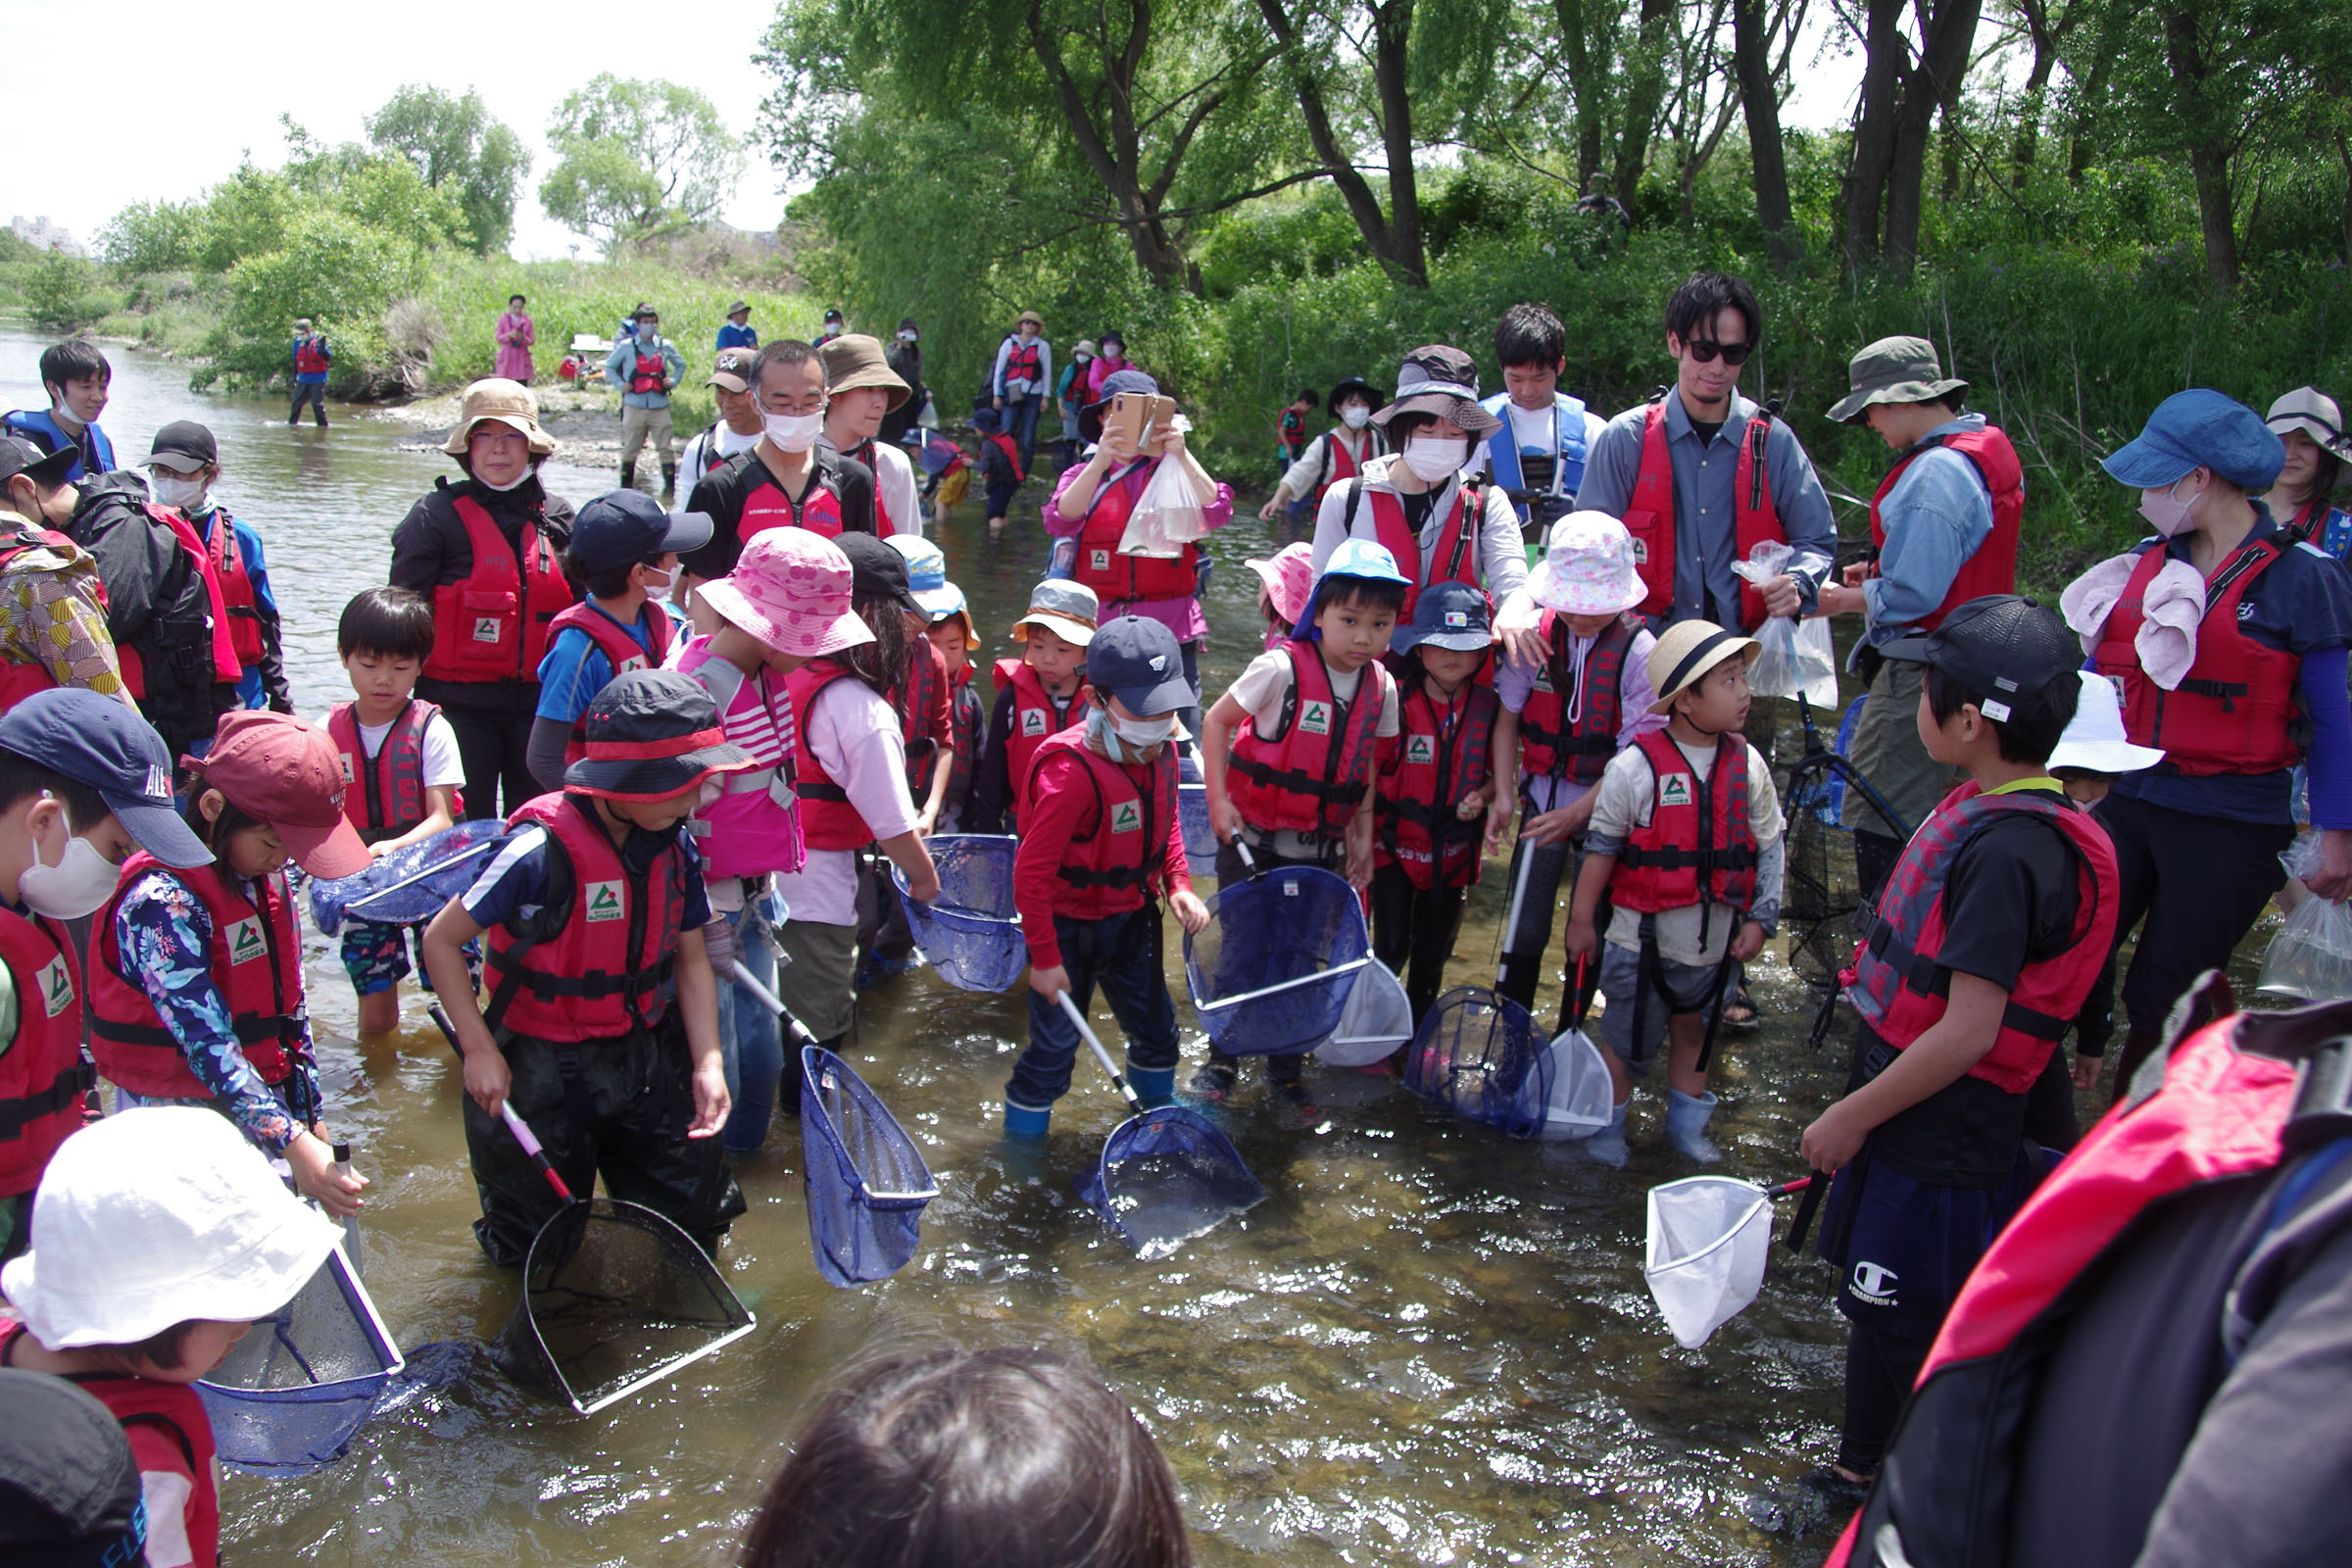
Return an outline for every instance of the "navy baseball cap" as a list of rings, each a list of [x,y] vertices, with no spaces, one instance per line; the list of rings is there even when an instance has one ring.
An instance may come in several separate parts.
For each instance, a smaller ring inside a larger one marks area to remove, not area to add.
[[[2275,482],[2284,464],[2284,446],[2276,432],[2250,408],[2215,390],[2194,387],[2167,398],[2149,416],[2140,435],[2102,461],[2107,473],[2123,485],[2143,490],[2169,487],[2196,467],[2208,467],[2226,481],[2251,493],[2265,491]]]
[[[50,688],[26,696],[0,716],[0,748],[97,791],[122,827],[141,848],[170,867],[190,868],[211,863],[214,858],[177,810],[172,796],[172,756],[158,732],[127,703],[79,688]],[[74,823],[77,832],[93,824]]]
[[[1193,705],[1197,697],[1184,672],[1181,651],[1173,632],[1162,622],[1148,617],[1124,615],[1101,624],[1087,648],[1086,682],[1123,705],[1140,718],[1174,711]]]
[[[1933,632],[1892,642],[1881,651],[1886,659],[1922,663],[1940,670],[1983,699],[1986,717],[2006,721],[2009,706],[2022,697],[2064,685],[2070,715],[2081,688],[2077,673],[2082,661],[2082,642],[2054,612],[2027,596],[1995,594],[1977,597],[1953,609]]]
[[[0,1369],[0,1557],[23,1568],[98,1568],[143,1561],[146,1525],[139,1471],[122,1427],[94,1396],[62,1378],[10,1368]]]
[[[620,489],[599,496],[577,510],[568,547],[573,563],[583,571],[603,571],[643,562],[666,552],[691,552],[711,541],[715,522],[708,514],[667,512],[655,498],[635,489]]]
[[[1490,609],[1485,593],[1474,585],[1450,580],[1431,585],[1419,594],[1412,622],[1392,638],[1392,649],[1399,653],[1418,646],[1464,652],[1480,652],[1493,645]]]

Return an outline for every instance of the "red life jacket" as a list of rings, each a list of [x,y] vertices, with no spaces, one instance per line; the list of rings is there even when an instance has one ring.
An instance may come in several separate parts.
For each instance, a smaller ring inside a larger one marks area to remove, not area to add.
[[[216,507],[209,519],[208,555],[220,589],[222,605],[226,612],[232,650],[241,667],[259,668],[264,655],[264,632],[256,585],[234,536],[234,520],[224,508]]]
[[[1294,673],[1275,724],[1260,733],[1253,717],[1244,718],[1232,743],[1227,779],[1228,796],[1246,823],[1262,831],[1284,829],[1337,836],[1343,834],[1373,780],[1378,725],[1394,676],[1377,661],[1364,666],[1354,700],[1344,705],[1335,700],[1328,671],[1316,645],[1291,639],[1283,645]]]
[[[1093,826],[1073,834],[1058,866],[1054,912],[1073,919],[1092,920],[1141,908],[1164,879],[1168,827],[1177,808],[1177,769],[1173,747],[1163,745],[1152,764],[1150,789],[1140,787],[1126,766],[1114,763],[1086,747],[1082,722],[1047,738],[1016,784],[1025,800],[1035,771],[1049,756],[1067,754],[1082,759],[1096,798]]]
[[[2096,670],[2119,686],[2128,737],[2135,744],[2162,748],[2175,768],[2185,775],[2253,774],[2292,766],[2304,753],[2289,733],[2295,712],[2300,658],[2253,639],[2241,629],[2237,608],[2247,590],[2287,549],[2275,536],[2249,540],[2221,566],[2208,583],[2206,608],[2198,628],[2194,662],[2177,687],[2168,693],[2147,676],[2133,642],[2143,619],[2144,595],[2168,557],[2162,544],[2143,551],[2100,632],[2093,655]]]
[[[807,485],[797,503],[777,485],[755,448],[746,461],[759,466],[762,478],[746,499],[737,531],[743,541],[773,527],[800,526],[828,539],[836,538],[845,530],[845,517],[841,506],[837,474],[831,459],[821,450],[814,453]]]
[[[1441,708],[1423,681],[1399,695],[1400,735],[1382,769],[1376,806],[1379,861],[1401,866],[1415,889],[1470,886],[1480,879],[1485,813],[1465,822],[1456,813],[1455,805],[1483,788],[1490,773],[1492,730],[1500,704],[1492,688],[1467,682],[1453,703]]]
[[[1617,738],[1622,722],[1622,677],[1625,659],[1641,628],[1638,622],[1621,615],[1597,636],[1579,669],[1571,669],[1568,657],[1571,635],[1562,616],[1545,610],[1542,626],[1549,648],[1521,714],[1521,771],[1524,776],[1563,778],[1584,786],[1595,783],[1618,749]],[[1565,718],[1572,695],[1576,698],[1577,713],[1573,721]]]
[[[901,714],[906,775],[918,812],[929,797],[931,777],[938,754],[937,726],[949,702],[950,684],[944,657],[926,637],[915,639],[909,653],[906,685],[891,698]]]
[[[1639,575],[1649,592],[1638,609],[1648,614],[1672,613],[1678,530],[1673,472],[1665,429],[1665,406],[1662,399],[1647,408],[1642,456],[1637,480],[1623,521],[1634,540]],[[1772,494],[1764,454],[1772,417],[1760,409],[1745,423],[1735,477],[1735,534],[1739,560],[1745,561],[1757,543],[1787,541]],[[1740,595],[1741,624],[1759,626],[1767,617],[1761,597],[1742,579]]]
[[[658,351],[648,353],[641,347],[633,358],[633,367],[628,390],[634,394],[659,393],[664,390],[667,368],[665,357]]]
[[[56,682],[47,664],[12,662],[0,663],[0,713],[4,713],[20,701],[35,692],[53,687]],[[14,535],[0,538],[0,569],[4,569],[9,561],[26,549],[47,548],[62,554],[77,552],[79,548],[64,533],[20,522]],[[101,606],[104,599],[101,587]]]
[[[1013,478],[1016,483],[1022,482],[1025,477],[1020,459],[1018,443],[1011,437],[1001,432],[988,435],[985,439],[1003,453],[1010,466]]]
[[[874,834],[840,784],[828,776],[807,741],[808,716],[818,694],[838,678],[859,679],[852,669],[827,657],[813,658],[784,676],[786,691],[794,710],[796,731],[802,739],[795,757],[795,787],[799,797],[804,842],[808,850],[858,850],[875,841]]]
[[[2063,833],[2075,851],[2078,902],[2072,945],[2057,958],[2027,964],[2020,973],[1992,1048],[1967,1073],[2015,1096],[2027,1093],[2086,999],[2113,945],[2118,896],[2116,861],[2108,837],[2091,817],[2046,790],[1984,794],[1973,779],[1952,791],[1910,838],[1878,900],[1862,919],[1849,1001],[1878,1034],[1899,1052],[1945,1014],[1949,974],[1935,963],[1947,933],[1941,901],[1950,866],[1969,842],[2003,814],[2022,811],[2042,817]]]
[[[236,684],[242,673],[224,589],[216,569],[210,545],[179,512],[149,502],[143,507],[151,518],[169,527],[205,586],[208,601],[214,683]],[[125,686],[134,699],[143,700],[147,695],[142,655],[126,641],[116,648]]]
[[[1355,478],[1361,472],[1361,464],[1337,432],[1326,432],[1323,438],[1328,456],[1323,466],[1323,482],[1317,485],[1313,498],[1318,505],[1329,489],[1336,485]],[[1367,437],[1366,457],[1379,456],[1382,449],[1376,431]]]
[[[549,793],[525,803],[508,820],[515,827],[537,824],[548,829],[568,869],[568,895],[547,906],[521,931],[503,923],[488,931],[485,978],[493,988],[484,1019],[492,1029],[571,1044],[619,1036],[660,1023],[674,990],[673,961],[685,905],[685,859],[674,844],[664,848],[643,875],[631,874],[586,798]]]
[[[660,666],[666,657],[671,641],[670,617],[650,601],[640,610],[639,623],[648,633],[652,646],[651,655],[615,618],[585,600],[569,607],[557,615],[550,628],[550,644],[566,627],[578,627],[608,660],[613,675]],[[586,755],[585,705],[566,744],[564,759],[566,767]]]
[[[1014,695],[1004,744],[1014,821],[1027,811],[1028,778],[1033,759],[1046,740],[1070,726],[1075,716],[1083,714],[1088,690],[1082,680],[1067,700],[1055,700],[1046,689],[1034,668],[1017,657],[997,660],[994,668],[996,683],[1000,691],[1009,687]]]
[[[2318,546],[2318,533],[2332,510],[2329,493],[2324,489],[2290,518],[2285,519],[2281,524],[2282,532],[2290,542],[2311,542]]]
[[[1456,486],[1451,509],[1425,565],[1417,534],[1404,515],[1400,499],[1392,489],[1368,489],[1361,480],[1350,481],[1347,516],[1348,532],[1353,534],[1358,506],[1368,495],[1373,517],[1376,542],[1388,550],[1401,571],[1416,580],[1407,587],[1397,622],[1401,625],[1410,623],[1420,590],[1447,580],[1477,587],[1477,532],[1484,514],[1484,489],[1478,481],[1464,477]]]
[[[1119,547],[1137,498],[1159,460],[1152,459],[1102,482],[1081,524],[1075,564],[1075,578],[1096,591],[1102,603],[1102,617],[1107,620],[1134,603],[1192,598],[1197,590],[1199,556],[1197,546],[1187,543],[1175,559],[1120,553]]]
[[[1010,345],[1005,362],[1003,379],[1005,384],[1017,379],[1029,382],[1031,391],[1035,391],[1039,382],[1043,380],[1041,343],[1036,341],[1024,346],[1015,335],[1007,340]]]
[[[433,588],[434,643],[421,673],[444,681],[482,682],[504,679],[535,681],[555,618],[577,601],[549,541],[536,522],[527,523],[521,545],[523,561],[518,571],[516,553],[485,507],[469,496],[455,495],[451,502],[466,529],[473,562],[465,579]]]
[[[1651,731],[1636,739],[1653,771],[1653,808],[1649,824],[1634,829],[1609,881],[1609,896],[1615,906],[1651,914],[1707,902],[1745,911],[1754,898],[1758,848],[1748,819],[1747,741],[1737,731],[1721,736],[1709,778],[1702,785],[1678,745],[1664,731]]]
[[[2189,1189],[2271,1170],[2283,1158],[2281,1135],[2295,1104],[2297,1065],[2239,1049],[2240,1031],[2297,1026],[2290,1015],[2228,1015],[2198,1030],[2173,1050],[2158,1093],[2110,1111],[2036,1189],[1981,1258],[1947,1313],[1902,1416],[1885,1474],[1829,1560],[1829,1568],[1900,1562],[1935,1564],[2005,1560],[2013,1500],[2051,1344],[2073,1287],[2163,1201]]]
[[[0,1057],[0,1199],[32,1192],[56,1148],[81,1123],[83,1094],[95,1080],[81,1058],[80,982],[70,945],[47,920],[0,906],[0,957],[14,986],[19,1015],[15,1038]]]
[[[281,872],[260,880],[261,908],[229,886],[219,865],[174,870],[142,852],[125,862],[116,894],[97,917],[88,997],[92,1050],[100,1074],[120,1087],[149,1098],[209,1099],[213,1093],[189,1069],[184,1050],[130,972],[118,944],[117,916],[125,893],[150,870],[183,883],[200,900],[211,923],[210,975],[225,1001],[241,1052],[267,1085],[280,1084],[291,1074],[304,1024],[302,960],[291,897]]]
[[[1992,530],[1960,568],[1938,608],[1915,623],[1921,631],[1934,630],[1954,608],[1976,597],[2015,592],[2015,571],[2025,496],[2022,465],[2004,432],[1989,426],[1984,429],[1947,434],[1912,447],[1897,460],[1882,481],[1871,502],[1870,530],[1874,548],[1873,576],[1879,574],[1874,554],[1884,550],[1886,536],[1882,519],[1882,505],[1907,467],[1923,453],[1940,447],[1959,453],[1972,463],[1991,501]]]
[[[303,338],[293,351],[297,374],[315,374],[326,372],[330,367],[330,360],[324,349],[322,336],[314,334]]]
[[[326,728],[338,751],[345,785],[344,809],[347,820],[360,830],[363,840],[371,844],[404,834],[422,822],[427,814],[421,747],[426,729],[441,710],[437,706],[412,697],[387,732],[373,759],[367,757],[352,702],[334,705],[328,711]]]

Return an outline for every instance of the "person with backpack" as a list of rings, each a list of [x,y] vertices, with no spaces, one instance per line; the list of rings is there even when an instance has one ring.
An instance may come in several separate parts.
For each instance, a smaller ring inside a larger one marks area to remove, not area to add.
[[[1270,521],[1287,512],[1293,533],[1311,529],[1323,497],[1332,486],[1356,478],[1371,461],[1388,452],[1381,431],[1370,424],[1373,412],[1387,401],[1384,394],[1359,377],[1348,377],[1333,387],[1325,405],[1336,425],[1311,439],[1286,470],[1275,491],[1257,513],[1260,520]]]
[[[287,422],[290,428],[297,425],[306,402],[314,409],[317,427],[323,429],[329,425],[323,404],[323,394],[334,355],[324,333],[316,331],[308,318],[295,320],[291,352],[293,395]]]
[[[101,575],[93,556],[47,522],[31,498],[72,466],[72,453],[41,454],[36,446],[16,436],[0,437],[0,710],[34,692],[57,686],[78,687],[133,704],[108,625],[108,607]],[[15,474],[37,470],[24,485],[11,485]]]
[[[634,318],[635,336],[615,343],[604,366],[607,384],[622,392],[622,429],[619,473],[621,489],[634,488],[637,461],[650,436],[662,471],[662,495],[673,494],[676,484],[676,466],[672,445],[674,435],[668,397],[687,373],[683,355],[660,331],[660,314],[650,305],[640,305]]]
[[[755,446],[763,432],[758,402],[750,387],[757,350],[739,347],[721,350],[705,384],[711,390],[718,417],[685,444],[678,464],[678,492],[691,498],[698,484],[732,457]]]
[[[1043,318],[1034,311],[1023,311],[1017,319],[1015,331],[1004,338],[997,351],[990,381],[991,406],[998,414],[1003,431],[1013,437],[1020,450],[1020,471],[1025,474],[1033,470],[1036,426],[1045,392],[1054,385],[1051,344],[1045,339]]]
[[[242,669],[237,690],[238,706],[291,713],[294,709],[284,665],[281,623],[259,531],[219,504],[212,490],[221,472],[217,443],[206,425],[179,419],[157,431],[148,462],[150,489],[156,503],[177,512],[203,539],[227,613],[231,643]]]
[[[1078,420],[1080,411],[1087,401],[1086,386],[1090,367],[1097,354],[1097,345],[1091,340],[1082,339],[1073,346],[1069,363],[1058,375],[1055,388],[1056,400],[1062,422],[1060,463],[1065,467],[1077,462],[1080,449]]]

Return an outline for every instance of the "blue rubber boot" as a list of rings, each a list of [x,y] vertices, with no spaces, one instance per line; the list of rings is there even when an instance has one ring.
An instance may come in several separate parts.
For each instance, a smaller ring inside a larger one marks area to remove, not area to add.
[[[1048,1133],[1052,1111],[1051,1106],[1035,1107],[1021,1104],[1008,1099],[1004,1102],[1004,1134],[1007,1138],[1022,1139],[1043,1139]]]
[[[1669,1088],[1666,1129],[1668,1143],[1679,1152],[1699,1164],[1719,1163],[1723,1156],[1720,1149],[1703,1134],[1718,1103],[1718,1098],[1711,1091],[1693,1098]]]
[[[1125,1076],[1146,1110],[1173,1102],[1175,1068],[1142,1068],[1129,1066]]]
[[[1625,1134],[1629,1102],[1614,1104],[1608,1125],[1583,1142],[1582,1147],[1589,1157],[1609,1168],[1621,1169],[1628,1163],[1630,1152]]]

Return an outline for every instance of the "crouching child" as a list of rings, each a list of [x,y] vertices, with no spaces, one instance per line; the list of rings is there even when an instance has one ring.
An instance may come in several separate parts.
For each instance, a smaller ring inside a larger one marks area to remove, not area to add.
[[[632,670],[615,677],[588,707],[585,757],[565,769],[566,790],[528,801],[511,818],[514,830],[480,879],[434,919],[423,938],[427,971],[466,1058],[465,1130],[482,1210],[475,1236],[494,1262],[519,1265],[540,1226],[562,1206],[499,1118],[511,1100],[574,1192],[586,1197],[601,1172],[611,1198],[654,1207],[710,1250],[746,1205],[716,1140],[730,1109],[715,1012],[715,988],[702,931],[710,918],[699,857],[683,827],[711,782],[754,764],[750,754],[724,740],[712,697],[698,681],[673,670]],[[487,932],[489,1006],[477,1007],[461,949]]]

